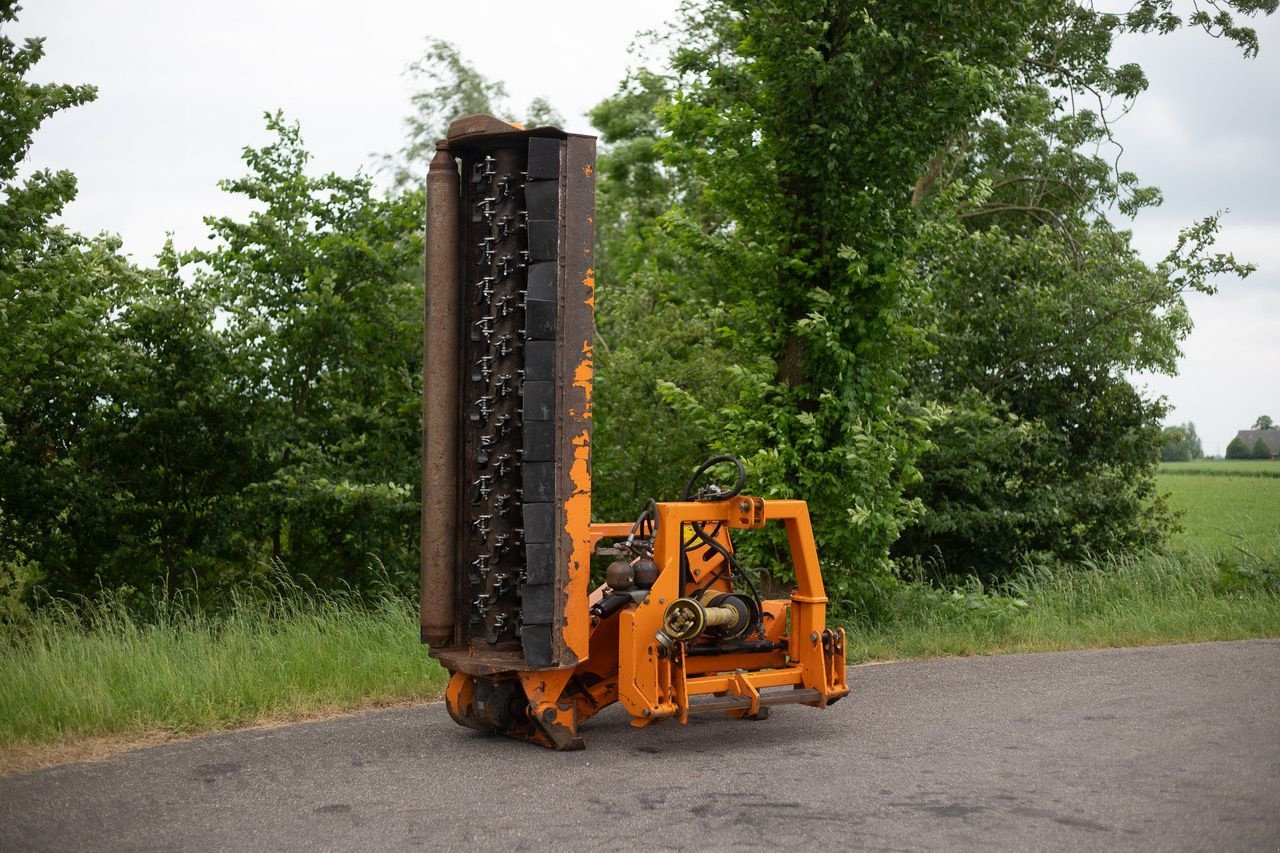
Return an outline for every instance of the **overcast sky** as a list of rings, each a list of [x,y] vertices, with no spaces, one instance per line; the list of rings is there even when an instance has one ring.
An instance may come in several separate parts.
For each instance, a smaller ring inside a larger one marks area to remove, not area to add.
[[[430,36],[452,41],[487,78],[505,81],[518,109],[540,94],[551,100],[571,130],[589,130],[584,112],[615,89],[629,62],[628,47],[637,31],[666,25],[678,0],[620,3],[552,0],[538,4],[492,0],[470,4],[376,0],[354,3],[225,0],[202,4],[160,0],[29,0],[10,36],[45,35],[47,54],[32,78],[98,85],[99,100],[51,119],[37,137],[31,164],[71,169],[79,177],[80,195],[63,217],[77,231],[119,233],[135,259],[149,260],[171,231],[180,249],[206,240],[203,215],[243,214],[243,208],[216,188],[217,180],[241,175],[240,149],[267,141],[261,114],[279,109],[299,121],[316,169],[350,174],[400,146],[411,87],[403,72]],[[1188,299],[1196,329],[1186,342],[1179,377],[1141,377],[1152,393],[1166,395],[1175,408],[1171,420],[1195,422],[1207,453],[1221,453],[1232,436],[1263,413],[1280,418],[1280,22],[1276,17],[1258,23],[1263,51],[1249,62],[1233,46],[1197,32],[1128,41],[1120,47],[1126,60],[1142,62],[1153,85],[1116,129],[1125,147],[1122,165],[1165,190],[1165,205],[1133,222],[1136,244],[1152,262],[1166,254],[1181,227],[1206,214],[1229,209],[1219,246],[1260,267],[1246,282],[1226,282],[1218,295]]]

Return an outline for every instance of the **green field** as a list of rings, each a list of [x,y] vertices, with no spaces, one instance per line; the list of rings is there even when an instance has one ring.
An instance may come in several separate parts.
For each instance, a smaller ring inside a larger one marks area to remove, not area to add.
[[[1159,470],[1161,475],[1259,476],[1280,478],[1280,460],[1200,460],[1192,462],[1184,462],[1162,463]]]
[[[1161,466],[1158,477],[1159,491],[1170,493],[1172,505],[1185,512],[1182,522],[1185,529],[1173,538],[1172,544],[1177,547],[1202,550],[1210,554],[1221,552],[1241,552],[1259,553],[1280,547],[1280,462],[1256,461],[1168,463]]]

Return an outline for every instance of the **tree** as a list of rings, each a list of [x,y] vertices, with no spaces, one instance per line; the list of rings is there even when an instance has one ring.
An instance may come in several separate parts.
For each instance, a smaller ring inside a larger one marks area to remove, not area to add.
[[[635,78],[606,107],[610,125],[602,192],[626,242],[605,238],[600,292],[602,364],[647,347],[632,337],[646,308],[671,306],[669,316],[716,317],[700,348],[729,355],[732,402],[725,404],[706,380],[653,359],[634,358],[633,402],[655,378],[679,441],[745,453],[758,489],[810,499],[822,549],[865,575],[882,566],[889,543],[928,507],[898,552],[907,558],[945,549],[956,571],[1006,572],[1029,550],[1062,556],[1154,544],[1164,531],[1168,509],[1154,493],[1154,460],[1164,404],[1142,398],[1123,377],[1131,369],[1171,370],[1189,322],[1181,296],[1189,290],[1213,291],[1215,275],[1245,275],[1250,267],[1212,250],[1216,216],[1192,225],[1154,269],[1142,263],[1108,210],[1132,214],[1159,201],[1159,193],[1090,151],[1111,141],[1113,116],[1104,109],[1073,109],[1073,95],[1126,106],[1147,85],[1140,68],[1108,65],[1109,48],[1116,34],[1203,25],[1251,49],[1257,38],[1225,11],[1270,11],[1275,2],[1223,5],[1221,18],[1180,20],[1167,2],[1140,2],[1128,17],[1055,2],[964,8],[891,4],[712,2],[687,6],[670,77]],[[623,182],[656,184],[672,209],[647,228],[635,225],[640,196],[608,183],[616,175]],[[602,404],[600,427],[625,413]],[[612,467],[606,445],[597,447],[602,469]],[[661,443],[664,427],[651,420],[652,442]],[[936,451],[920,460],[926,430]],[[662,125],[645,120],[650,102]],[[837,571],[837,596],[850,589]]]
[[[1267,460],[1271,458],[1271,450],[1260,435],[1255,441],[1252,447],[1250,455],[1253,459]]]
[[[1267,415],[1261,415],[1256,420],[1252,428],[1256,430],[1268,430],[1274,428],[1274,423],[1271,417]]]
[[[596,261],[597,282],[594,413],[593,512],[600,518],[630,518],[648,498],[676,498],[693,468],[709,456],[717,429],[699,418],[736,402],[742,387],[741,375],[767,371],[768,361],[759,357],[753,363],[733,344],[734,311],[704,286],[716,276],[710,262],[675,239],[679,231],[667,226],[669,210],[698,210],[688,173],[663,161],[659,148],[666,135],[657,111],[671,96],[673,80],[644,68],[632,73],[615,94],[591,110],[591,122],[599,131]],[[692,408],[679,405],[687,397],[698,401]]]
[[[245,419],[213,329],[213,308],[187,290],[176,275],[176,261],[168,251],[163,270],[140,270],[120,254],[120,241],[111,237],[85,238],[51,222],[75,194],[75,178],[67,171],[38,171],[21,182],[16,177],[35,131],[49,115],[94,99],[93,87],[27,83],[22,77],[43,57],[43,40],[31,39],[21,49],[0,35],[0,108],[6,129],[0,148],[4,200],[0,205],[0,572],[11,576],[6,587],[39,585],[54,594],[91,593],[105,586],[159,587],[173,592],[179,583],[208,580],[203,571],[226,555],[226,528],[214,523],[222,499],[235,492],[245,469],[231,437]],[[17,7],[0,3],[0,23],[13,22]]]
[[[1190,446],[1191,456],[1191,460],[1199,460],[1204,458],[1203,446],[1193,422],[1187,422],[1184,427],[1186,438]]]
[[[420,463],[422,192],[406,192],[379,199],[368,176],[307,175],[308,156],[298,127],[277,114],[266,117],[273,140],[263,147],[243,150],[249,175],[222,183],[224,189],[255,203],[245,222],[226,217],[207,220],[220,245],[190,257],[200,265],[202,286],[217,298],[237,362],[261,416],[248,428],[260,466],[245,497],[272,558],[326,586],[349,584],[364,589],[378,579],[378,557],[406,589],[412,588],[417,565],[417,495]]]
[[[1226,458],[1230,460],[1247,459],[1252,458],[1252,451],[1245,443],[1241,437],[1238,435],[1228,443],[1225,454]]]
[[[1211,250],[1219,221],[1213,215],[1186,228],[1163,262],[1148,268],[1130,245],[1128,232],[1111,225],[1112,209],[1131,216],[1159,201],[1159,193],[1093,153],[1112,139],[1113,122],[1104,109],[1071,109],[1061,87],[1127,107],[1147,84],[1138,67],[1109,68],[1110,43],[1120,30],[1142,28],[1115,16],[1072,6],[1040,19],[1029,32],[1031,51],[994,109],[935,156],[915,190],[920,207],[929,217],[916,250],[931,298],[918,308],[935,349],[912,370],[912,393],[945,405],[946,421],[932,435],[936,450],[921,461],[923,481],[916,491],[927,512],[896,544],[903,557],[940,560],[950,572],[996,578],[1011,572],[1029,552],[1065,559],[1158,544],[1171,519],[1166,503],[1155,494],[1154,464],[1164,404],[1142,398],[1125,377],[1136,370],[1171,372],[1190,323],[1182,297],[1188,292],[1212,293],[1220,276],[1247,276],[1253,267]],[[1192,458],[1189,435],[1176,457]]]
[[[110,362],[102,358],[105,322],[120,303],[109,278],[99,274],[115,262],[112,245],[104,241],[88,241],[51,223],[76,193],[75,177],[68,171],[39,170],[22,180],[17,176],[37,130],[48,116],[95,99],[94,87],[31,83],[24,78],[45,54],[43,39],[29,39],[20,47],[0,31],[0,119],[5,130],[0,138],[0,291],[0,572],[24,584],[40,573],[41,556],[48,547],[68,557],[74,549],[58,510],[95,485],[84,481],[68,455],[80,430],[93,419],[94,377],[107,370]],[[0,0],[0,27],[16,21],[17,3]]]
[[[160,253],[158,269],[139,272],[126,304],[112,326],[114,369],[101,386],[101,428],[81,439],[85,463],[115,487],[99,497],[116,534],[105,541],[93,571],[109,585],[128,584],[140,589],[159,587],[172,599],[181,588],[214,590],[251,573],[260,549],[248,533],[254,526],[242,499],[258,470],[251,435],[258,416],[245,371],[218,320],[215,295],[182,281],[178,257],[170,244]]]
[[[805,496],[815,516],[820,549],[845,568],[832,583],[838,597],[854,595],[853,579],[888,570],[887,549],[916,508],[902,497],[903,487],[918,476],[914,467],[929,415],[898,394],[922,339],[906,320],[905,307],[917,297],[918,280],[905,255],[916,224],[910,188],[932,154],[994,104],[1004,69],[1017,62],[1025,8],[929,7],[912,4],[716,2],[686,9],[685,30],[673,55],[674,97],[659,109],[667,136],[659,145],[667,167],[689,180],[676,209],[664,219],[664,237],[681,249],[698,278],[668,285],[702,297],[726,317],[718,346],[733,350],[739,393],[730,405],[715,405],[696,389],[664,386],[683,428],[696,423],[711,446],[744,454],[757,487],[768,494]]]
[[[1174,425],[1165,427],[1161,433],[1160,462],[1190,461],[1203,458],[1203,452],[1200,440],[1197,434],[1193,423],[1188,423],[1184,425]]]
[[[1183,430],[1180,426],[1168,426],[1161,431],[1160,462],[1189,462],[1192,458],[1189,443]]]
[[[401,190],[422,187],[425,182],[425,167],[433,154],[436,141],[443,138],[450,122],[458,118],[475,114],[490,114],[502,118],[514,115],[507,101],[508,93],[504,82],[489,80],[465,59],[455,45],[447,41],[430,38],[420,58],[411,63],[406,72],[417,89],[410,97],[411,113],[405,118],[406,142],[397,154],[383,156],[383,165],[390,173],[396,187]],[[522,113],[527,126],[559,125],[563,120],[547,99],[540,96],[535,98]]]

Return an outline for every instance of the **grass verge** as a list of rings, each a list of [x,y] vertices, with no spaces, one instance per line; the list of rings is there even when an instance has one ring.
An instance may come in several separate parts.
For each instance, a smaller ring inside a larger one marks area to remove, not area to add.
[[[214,618],[185,605],[162,607],[157,616],[142,622],[112,600],[79,606],[53,605],[10,629],[0,643],[0,771],[41,763],[68,743],[109,743],[132,738],[142,742],[221,730],[269,720],[290,721],[328,715],[339,711],[434,699],[440,695],[447,676],[418,643],[416,607],[391,595],[366,604],[348,596],[291,591],[267,597],[233,596],[231,606]]]
[[[356,710],[439,698],[447,676],[419,645],[415,604],[390,594],[369,604],[351,596],[305,592],[284,584],[266,594],[245,590],[215,616],[182,604],[161,606],[146,620],[134,617],[122,599],[78,605],[55,604],[0,628],[0,774],[71,760],[102,758],[131,747],[230,728],[310,719]],[[1187,512],[1179,552],[1114,558],[1084,565],[1028,568],[1018,579],[994,591],[973,582],[952,591],[921,584],[899,583],[887,589],[878,620],[847,620],[849,662],[926,657],[1280,637],[1280,478],[1252,473],[1241,476],[1197,476],[1192,469],[1163,466],[1159,482]]]
[[[1273,549],[1265,555],[1232,555],[1221,553],[1185,552],[1114,558],[1085,566],[1031,569],[999,591],[985,590],[973,580],[965,587],[948,591],[904,583],[891,593],[887,617],[875,623],[855,620],[846,624],[848,661],[1077,649],[1245,639],[1280,636],[1280,551]]]

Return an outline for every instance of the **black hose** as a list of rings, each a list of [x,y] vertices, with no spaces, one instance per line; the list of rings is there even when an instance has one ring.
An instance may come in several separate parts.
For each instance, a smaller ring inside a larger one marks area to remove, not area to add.
[[[645,539],[645,523],[648,521],[649,533],[647,538],[651,540],[656,536],[657,528],[657,505],[655,499],[649,498],[646,502],[645,508],[635,522],[632,527],[624,545],[625,549],[630,553],[637,534]]]
[[[722,501],[731,499],[741,493],[746,481],[746,470],[744,464],[736,457],[726,454],[710,457],[697,468],[685,487],[682,500],[686,501],[693,500]],[[729,492],[709,491],[705,490],[695,495],[693,489],[698,480],[711,468],[721,463],[731,463],[735,465],[738,473],[736,485]]]
[[[591,608],[590,613],[602,621],[618,612],[633,600],[629,594],[615,591]]]

